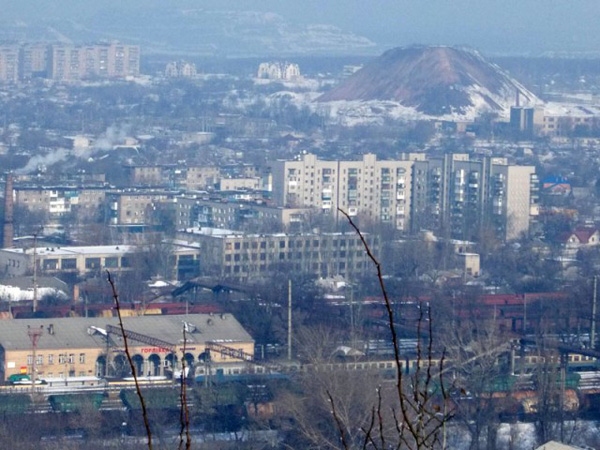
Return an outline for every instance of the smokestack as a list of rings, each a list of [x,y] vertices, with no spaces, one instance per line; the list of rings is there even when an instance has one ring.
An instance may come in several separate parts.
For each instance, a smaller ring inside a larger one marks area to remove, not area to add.
[[[518,88],[516,91],[516,105],[514,106],[519,107],[520,107],[520,91]]]
[[[13,176],[10,172],[6,174],[4,213],[3,236],[3,248],[9,248],[13,247],[14,228],[13,225],[14,205],[13,198]]]

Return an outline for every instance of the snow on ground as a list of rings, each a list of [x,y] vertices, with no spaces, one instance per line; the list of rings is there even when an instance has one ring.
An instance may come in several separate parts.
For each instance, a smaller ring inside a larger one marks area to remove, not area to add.
[[[33,300],[33,289],[22,289],[17,287],[4,285],[0,285],[0,299],[6,301],[13,302]],[[65,293],[54,288],[38,288],[38,298],[42,298],[46,296],[58,296],[66,299],[67,297]]]
[[[538,442],[534,423],[514,422],[516,423],[501,423],[498,428],[495,450],[533,450],[543,443]],[[598,422],[586,420],[576,421],[564,421],[564,442],[576,446],[591,448],[599,448],[600,438],[600,431]],[[447,429],[448,447],[454,450],[468,450],[472,448],[470,435],[462,425],[451,422]],[[559,440],[560,428],[558,423],[552,423],[549,428],[555,432],[554,440]],[[485,431],[481,434],[485,436]]]

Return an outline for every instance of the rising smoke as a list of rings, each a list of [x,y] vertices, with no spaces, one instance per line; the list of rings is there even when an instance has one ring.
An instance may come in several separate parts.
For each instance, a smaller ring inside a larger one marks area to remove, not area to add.
[[[43,155],[37,155],[32,157],[25,166],[17,171],[18,174],[28,174],[37,170],[39,166],[44,166],[48,167],[66,160],[70,157],[75,157],[81,159],[86,159],[101,151],[109,151],[113,149],[115,145],[122,143],[129,134],[130,126],[126,125],[115,125],[108,127],[106,131],[95,139],[89,147],[76,147],[72,149],[59,148],[51,151]]]

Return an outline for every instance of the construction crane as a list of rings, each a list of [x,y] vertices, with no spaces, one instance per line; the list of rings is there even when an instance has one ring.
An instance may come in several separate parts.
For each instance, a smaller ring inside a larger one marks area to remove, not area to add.
[[[206,352],[209,356],[213,352],[228,357],[241,360],[256,367],[261,367],[267,371],[271,371],[280,372],[285,370],[284,366],[280,364],[266,363],[254,360],[254,356],[240,349],[235,349],[213,341],[208,341],[206,344]]]
[[[278,364],[266,364],[262,362],[255,361],[253,355],[242,350],[232,348],[217,342],[211,341],[207,341],[205,350],[210,360],[211,353],[216,353],[226,357],[241,361],[257,367],[261,367],[266,371],[275,371],[279,372],[284,370],[284,367]],[[154,347],[164,349],[176,355],[177,349],[176,345],[158,338],[153,337],[140,333],[125,329],[123,330],[119,327],[111,325],[106,325],[107,339],[109,339],[111,334],[121,336],[125,335],[126,338],[139,342],[150,345]]]
[[[109,336],[111,333],[122,337],[124,336],[128,339],[143,343],[159,348],[167,350],[174,353],[176,352],[176,347],[175,345],[163,340],[136,332],[130,330],[122,329],[118,327],[111,325],[107,325],[106,330]]]

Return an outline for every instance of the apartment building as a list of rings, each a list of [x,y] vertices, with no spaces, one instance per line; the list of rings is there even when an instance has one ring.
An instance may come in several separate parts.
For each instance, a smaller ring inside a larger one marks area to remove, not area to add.
[[[106,216],[107,222],[111,225],[148,225],[151,221],[152,212],[159,204],[163,204],[172,201],[178,192],[170,191],[140,190],[135,189],[131,190],[106,192]]]
[[[48,54],[48,78],[59,81],[72,81],[90,78],[122,78],[139,75],[140,57],[140,50],[139,46],[126,45],[114,42],[109,44],[100,44],[80,46],[64,44],[54,44],[49,47]]]
[[[0,82],[7,83],[16,83],[19,79],[19,45],[0,45]]]
[[[279,206],[316,208],[326,213],[332,214],[337,220],[343,217],[338,209],[342,209],[352,216],[360,215],[374,222],[389,223],[398,229],[408,231],[410,225],[412,171],[412,161],[379,161],[374,154],[366,154],[360,161],[321,161],[313,154],[308,154],[298,161],[277,161],[272,164],[273,190],[273,199]]]
[[[235,279],[242,281],[257,277],[267,277],[282,271],[292,271],[309,273],[322,277],[330,277],[338,275],[351,278],[360,276],[373,264],[364,250],[360,237],[354,232],[342,233],[252,234],[223,229],[207,228],[188,228],[177,233],[177,239],[198,243],[201,257],[201,270],[202,274]],[[372,251],[377,254],[379,250],[379,237],[366,234],[366,238]]]
[[[352,216],[359,215],[375,223],[388,223],[400,230],[416,232],[425,229],[440,231],[460,239],[478,239],[483,227],[492,227],[503,239],[515,239],[527,231],[538,210],[538,182],[534,167],[510,165],[505,158],[484,158],[473,159],[467,154],[448,154],[441,158],[430,158],[423,154],[408,154],[395,161],[378,161],[374,155],[366,154],[361,161],[322,161],[310,154],[297,161],[277,161],[272,164],[273,182],[273,200],[280,206],[316,208],[338,219],[342,218],[338,207]]]
[[[219,168],[214,166],[192,166],[177,164],[164,164],[160,165],[131,165],[125,166],[130,186],[167,186],[190,190],[195,190],[214,189],[219,180],[220,174]]]
[[[75,211],[98,216],[101,212],[105,200],[106,186],[15,186],[14,192],[15,205],[26,208],[33,212],[43,212],[47,214],[50,219],[56,219],[68,213]]]
[[[273,225],[280,229],[299,229],[305,222],[311,210],[304,208],[288,208],[241,201],[232,201],[199,197],[194,195],[183,195],[175,199],[175,214],[178,228],[200,227],[234,229],[238,229],[252,223],[258,224],[260,223]]]
[[[39,77],[46,77],[48,68],[48,60],[49,46],[46,44],[24,44],[20,49],[20,78],[24,80]]]
[[[538,214],[539,183],[533,166],[522,166],[510,165],[506,158],[488,158],[471,159],[468,154],[454,154],[446,155],[442,158],[428,158],[423,154],[410,154],[404,156],[413,162],[413,207],[411,214],[413,232],[425,229],[442,230],[459,239],[478,240],[481,230],[485,227],[495,230],[498,236],[503,239],[516,239],[523,233],[528,232],[530,224]]]
[[[250,177],[246,178],[220,178],[218,185],[218,190],[223,191],[250,190],[260,190],[262,186],[262,179],[259,177]]]

